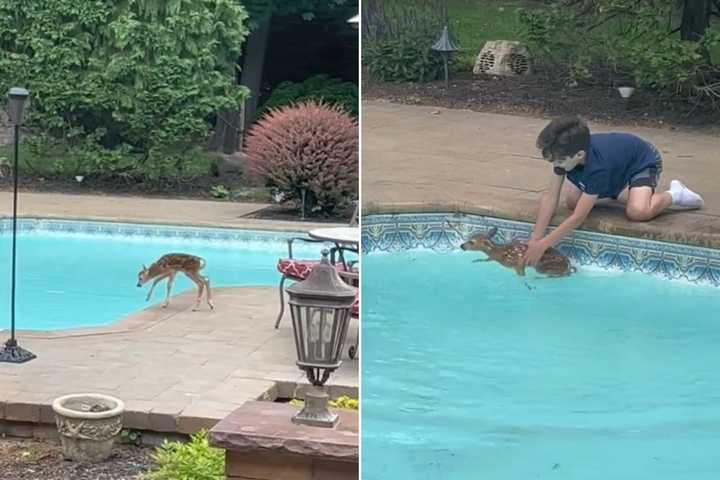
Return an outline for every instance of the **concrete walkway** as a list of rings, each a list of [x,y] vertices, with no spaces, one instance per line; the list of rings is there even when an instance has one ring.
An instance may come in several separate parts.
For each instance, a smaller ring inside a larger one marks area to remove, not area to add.
[[[205,306],[197,312],[191,312],[195,291],[174,296],[168,309],[153,306],[107,327],[58,332],[18,332],[19,344],[38,356],[24,365],[0,363],[0,433],[3,433],[2,420],[40,424],[54,423],[51,405],[53,398],[71,393],[96,392],[114,396],[126,402],[125,427],[163,432],[192,433],[203,427],[210,427],[248,400],[272,400],[278,397],[292,397],[297,386],[306,383],[303,373],[295,365],[296,355],[290,319],[288,314],[277,331],[273,327],[279,307],[276,288],[271,287],[215,288],[215,310],[211,311]],[[357,360],[350,360],[345,350],[343,366],[329,380],[335,395],[341,393],[357,395],[358,377]],[[353,321],[348,334],[348,346],[356,339],[357,323]],[[9,332],[2,331],[3,340]]]
[[[182,225],[285,231],[303,231],[314,228],[334,226],[326,223],[297,222],[243,218],[268,206],[264,204],[198,200],[187,200],[135,197],[20,192],[18,203],[18,215],[28,217],[139,223]],[[0,192],[0,217],[12,217],[12,192]]]
[[[537,135],[549,120],[428,107],[409,106],[367,100],[362,107],[362,198],[364,215],[381,212],[460,211],[498,217],[534,221],[539,196],[546,186],[549,168],[534,147]],[[611,203],[599,206],[592,212],[583,229],[720,248],[720,138],[706,134],[646,128],[628,128],[621,130],[635,133],[654,143],[663,153],[665,165],[660,188],[665,189],[673,177],[680,179],[705,197],[706,208],[700,211],[667,213],[649,223],[627,222],[620,206]],[[596,132],[620,130],[591,123],[591,130]],[[569,213],[563,206],[552,223],[557,224]]]

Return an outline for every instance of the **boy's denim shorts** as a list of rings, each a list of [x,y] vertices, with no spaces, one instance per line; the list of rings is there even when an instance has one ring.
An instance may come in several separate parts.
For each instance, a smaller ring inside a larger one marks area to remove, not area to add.
[[[656,164],[645,169],[637,173],[630,178],[629,184],[629,188],[645,186],[651,187],[654,192],[658,184],[662,170],[662,158],[660,153],[653,147],[656,158]]]

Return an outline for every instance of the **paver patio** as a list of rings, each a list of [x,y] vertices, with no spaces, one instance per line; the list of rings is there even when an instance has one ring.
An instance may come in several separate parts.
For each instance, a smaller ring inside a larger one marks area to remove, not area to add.
[[[213,289],[216,310],[191,311],[195,291],[174,296],[168,309],[153,306],[106,327],[62,332],[18,332],[20,344],[37,355],[36,359],[24,364],[0,364],[0,420],[54,423],[50,406],[52,398],[69,393],[98,392],[115,396],[126,402],[125,425],[130,428],[169,432],[191,433],[203,426],[211,426],[247,400],[289,397],[297,385],[305,383],[304,374],[295,366],[296,356],[288,312],[277,331],[273,327],[279,306],[277,287],[238,287]],[[206,225],[245,228],[303,231],[317,226],[311,223],[238,220],[238,216],[259,206],[231,203],[110,197],[84,197],[43,194],[23,194],[21,201],[24,216]],[[358,362],[347,358],[346,347],[343,366],[330,378],[331,394],[349,393],[357,396]],[[357,322],[352,321],[348,334],[348,346],[357,336]],[[2,342],[9,333],[2,330]]]
[[[548,166],[535,149],[536,136],[549,120],[430,107],[401,105],[376,101],[365,101],[362,113],[362,192],[363,214],[383,212],[390,213],[426,211],[455,211],[530,221],[534,220],[540,193],[546,188]],[[636,223],[625,220],[621,207],[611,204],[599,205],[583,225],[583,229],[720,248],[720,149],[720,138],[706,133],[664,129],[612,127],[591,123],[592,131],[628,131],[638,134],[654,143],[663,152],[664,162],[661,189],[666,188],[671,178],[678,178],[704,196],[706,208],[695,212],[667,213],[649,223]],[[562,205],[552,224],[556,224],[570,212]]]

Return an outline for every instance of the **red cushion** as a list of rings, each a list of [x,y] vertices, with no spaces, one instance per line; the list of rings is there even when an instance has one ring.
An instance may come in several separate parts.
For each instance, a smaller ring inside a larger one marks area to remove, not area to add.
[[[294,280],[305,280],[309,275],[312,269],[315,265],[319,264],[319,261],[311,260],[279,259],[277,266],[278,271],[282,274]],[[343,271],[345,270],[341,262],[335,264],[336,270]]]
[[[319,263],[318,261],[287,259],[279,259],[277,266],[278,271],[287,277],[297,280],[303,280],[308,277],[313,267]]]

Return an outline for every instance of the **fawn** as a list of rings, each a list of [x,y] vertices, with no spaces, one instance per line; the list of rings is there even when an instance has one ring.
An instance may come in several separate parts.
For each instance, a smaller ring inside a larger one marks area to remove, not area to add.
[[[166,308],[169,304],[169,299],[174,279],[177,273],[181,272],[198,285],[198,295],[193,311],[198,310],[202,298],[203,290],[206,289],[206,299],[210,309],[214,309],[211,299],[210,283],[209,278],[202,276],[199,271],[205,267],[205,262],[202,258],[188,254],[172,253],[163,256],[148,268],[143,265],[138,275],[138,280],[137,287],[140,287],[151,279],[155,279],[146,298],[146,302],[150,300],[153,291],[158,282],[167,278],[167,293],[162,308]]]
[[[497,228],[492,228],[487,235],[477,234],[461,245],[461,250],[475,251],[479,250],[487,254],[488,258],[474,261],[496,261],[506,267],[514,268],[520,277],[525,275],[525,268],[522,262],[527,246],[526,244],[516,240],[509,244],[503,245],[495,244],[491,239],[497,232]],[[550,247],[543,255],[535,268],[538,273],[545,274],[551,277],[561,277],[570,275],[576,271],[567,258],[557,250]]]

